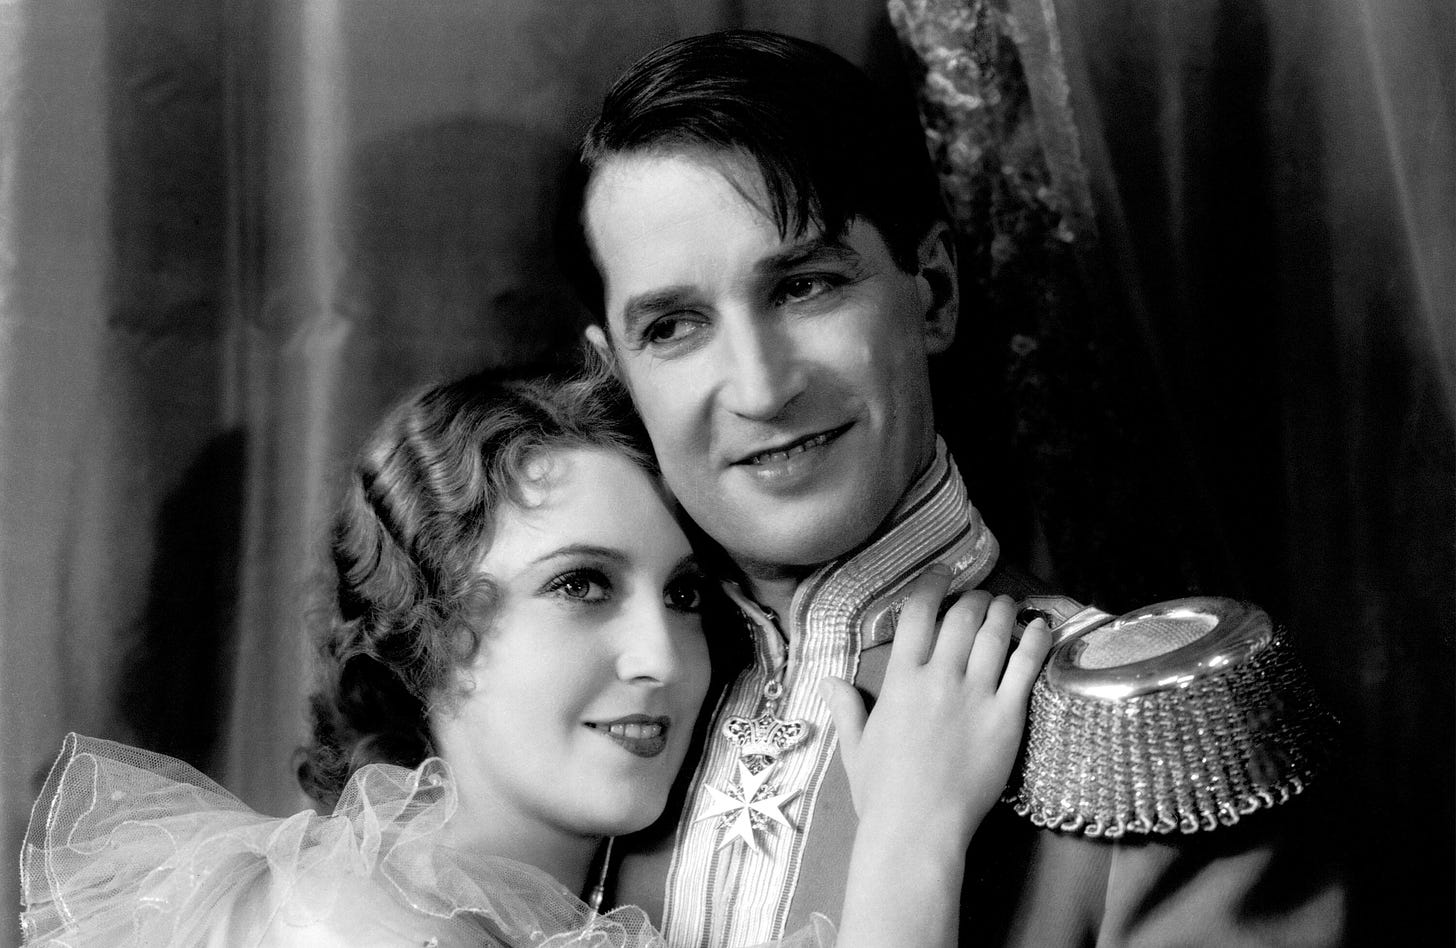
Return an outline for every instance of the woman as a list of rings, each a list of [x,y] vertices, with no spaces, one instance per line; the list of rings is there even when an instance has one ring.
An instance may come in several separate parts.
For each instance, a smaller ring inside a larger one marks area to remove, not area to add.
[[[685,756],[711,673],[702,607],[712,591],[645,454],[636,446],[616,404],[594,383],[498,382],[475,378],[428,390],[400,405],[373,435],[353,473],[331,542],[337,581],[333,614],[319,642],[323,673],[312,703],[315,734],[299,772],[302,784],[333,816],[261,817],[184,764],[123,746],[70,736],[36,806],[22,857],[26,944],[107,945],[660,945],[645,916],[631,906],[597,915],[612,836],[645,828],[660,815]],[[898,645],[880,705],[870,719],[847,683],[827,683],[862,823],[852,860],[849,904],[862,914],[843,920],[839,945],[955,943],[925,906],[958,893],[965,845],[1004,784],[1019,741],[1027,696],[1048,644],[1044,627],[1032,626],[997,686],[1011,623],[1010,604],[972,594],[954,605],[936,633],[935,613],[948,581],[939,575],[922,578],[902,611]],[[983,768],[947,768],[946,741],[977,748]],[[917,847],[907,868],[903,840],[929,827],[937,844]],[[831,938],[827,923],[790,940],[818,944]]]

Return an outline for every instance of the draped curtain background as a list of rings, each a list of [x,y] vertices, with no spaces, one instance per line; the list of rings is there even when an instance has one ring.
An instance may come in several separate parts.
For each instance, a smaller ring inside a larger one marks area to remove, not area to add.
[[[1456,398],[1456,16],[1443,0],[1160,0],[979,0],[890,4],[916,55],[906,60],[882,3],[796,0],[438,0],[426,5],[388,0],[12,0],[0,3],[0,847],[11,867],[39,778],[68,729],[136,743],[192,761],[256,807],[281,814],[304,806],[290,776],[308,682],[304,630],[319,567],[319,542],[341,468],[382,406],[418,383],[492,365],[518,364],[569,349],[582,319],[561,277],[552,236],[571,147],[613,76],[642,52],[674,37],[735,25],[774,28],[824,42],[922,102],[962,227],[967,298],[961,341],[939,367],[939,418],[979,501],[1009,550],[1070,590],[1118,609],[1199,589],[1255,598],[1297,630],[1320,687],[1347,723],[1346,823],[1329,829],[1351,840],[1357,930],[1423,933],[1433,944],[1451,941],[1452,825],[1453,402]],[[18,905],[14,874],[4,875],[0,899]]]

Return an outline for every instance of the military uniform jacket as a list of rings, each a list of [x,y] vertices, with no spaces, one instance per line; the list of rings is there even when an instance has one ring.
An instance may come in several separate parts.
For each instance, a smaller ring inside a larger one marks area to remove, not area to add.
[[[1018,597],[1033,592],[1025,579],[996,566],[997,544],[980,520],[942,443],[932,467],[918,480],[879,535],[863,548],[821,568],[799,585],[789,616],[774,620],[743,600],[744,611],[761,638],[758,659],[726,692],[716,709],[697,768],[680,786],[681,814],[630,841],[619,872],[616,900],[645,907],[674,948],[740,948],[769,941],[805,926],[814,912],[839,919],[856,819],[828,711],[818,699],[816,683],[827,674],[845,678],[870,695],[878,694],[892,645],[894,620],[907,583],[935,561],[952,567],[957,590],[979,586]],[[1001,806],[987,817],[970,846],[962,905],[962,944],[1036,946],[1327,945],[1340,943],[1345,901],[1318,801],[1311,792],[1285,806],[1211,832],[1106,841],[1040,829]],[[761,716],[766,681],[775,677],[774,659],[761,643],[778,632],[789,642],[775,718],[806,723],[808,737],[783,753],[766,774],[746,773],[722,723]]]

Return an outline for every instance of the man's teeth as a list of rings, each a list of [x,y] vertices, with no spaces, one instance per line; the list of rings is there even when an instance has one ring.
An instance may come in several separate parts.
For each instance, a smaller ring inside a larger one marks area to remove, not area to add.
[[[830,437],[830,432],[825,432],[797,444],[785,450],[768,452],[752,457],[751,464],[764,464],[778,462],[817,446],[827,443]]]
[[[630,739],[649,739],[661,736],[664,730],[663,724],[658,723],[619,723],[609,725],[604,728],[607,732],[613,735]]]

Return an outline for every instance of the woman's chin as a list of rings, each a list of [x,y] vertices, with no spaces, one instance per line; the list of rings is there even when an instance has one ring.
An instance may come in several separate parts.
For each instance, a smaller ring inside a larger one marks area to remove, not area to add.
[[[660,795],[652,794],[650,799],[644,799],[640,795],[633,799],[624,798],[619,801],[598,800],[589,822],[583,826],[587,834],[601,837],[625,835],[641,831],[656,822],[664,811],[667,795],[665,791]],[[609,805],[620,801],[620,805]]]

